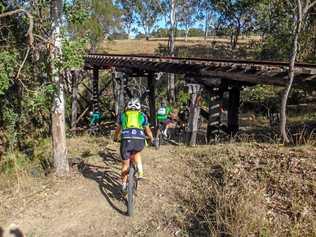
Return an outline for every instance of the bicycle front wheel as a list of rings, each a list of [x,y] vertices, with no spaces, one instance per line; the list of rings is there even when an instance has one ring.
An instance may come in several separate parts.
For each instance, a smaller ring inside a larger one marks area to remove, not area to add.
[[[134,200],[135,182],[136,182],[134,174],[135,173],[135,169],[133,165],[130,165],[130,167],[128,177],[128,216],[132,216],[133,215],[134,203],[133,204]]]

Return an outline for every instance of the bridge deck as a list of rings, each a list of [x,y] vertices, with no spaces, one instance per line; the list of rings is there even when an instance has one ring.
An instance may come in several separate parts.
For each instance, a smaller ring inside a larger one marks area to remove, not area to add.
[[[101,54],[90,54],[85,57],[85,69],[105,69],[114,68],[118,71],[122,71],[132,73],[155,72],[163,72],[179,74],[185,74],[191,81],[195,81],[207,85],[211,86],[217,83],[219,79],[244,84],[267,84],[280,86],[284,86],[288,80],[288,63],[284,62],[266,61],[234,60],[209,59],[201,58],[188,58],[135,55]],[[297,63],[295,69],[295,76],[294,85],[300,87],[316,87],[316,64]]]

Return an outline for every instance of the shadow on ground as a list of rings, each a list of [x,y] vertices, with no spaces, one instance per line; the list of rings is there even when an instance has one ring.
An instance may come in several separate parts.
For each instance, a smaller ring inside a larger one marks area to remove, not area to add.
[[[103,160],[104,166],[99,166],[91,164],[81,161],[78,167],[79,170],[84,177],[91,179],[95,181],[99,184],[99,188],[101,192],[112,208],[122,215],[127,215],[127,211],[123,210],[122,206],[126,207],[126,200],[121,193],[120,174],[118,170],[113,169],[114,166],[115,168],[120,161],[118,156],[114,150],[106,149],[98,153]]]

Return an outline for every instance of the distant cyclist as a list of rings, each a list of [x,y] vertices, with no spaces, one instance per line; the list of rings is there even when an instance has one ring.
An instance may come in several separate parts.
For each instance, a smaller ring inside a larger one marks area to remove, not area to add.
[[[172,121],[171,117],[173,110],[171,106],[167,106],[165,102],[161,102],[160,108],[158,110],[156,116],[157,121],[164,126],[163,134],[166,138],[167,136],[167,131],[171,126]]]
[[[142,165],[141,156],[140,152],[144,149],[145,145],[146,134],[149,138],[151,143],[153,141],[153,137],[152,132],[149,126],[148,118],[145,114],[141,112],[141,106],[140,102],[138,98],[132,98],[128,103],[124,112],[119,115],[117,122],[117,126],[114,137],[114,141],[118,141],[121,134],[121,145],[120,149],[122,160],[121,179],[122,177],[122,189],[123,193],[127,192],[127,180],[128,172],[130,161],[133,158],[137,166],[139,178],[143,178],[144,174]]]
[[[90,123],[89,121],[89,126],[92,127],[98,125],[99,125],[103,118],[102,114],[98,111],[93,111],[92,113],[92,111],[89,113],[90,117],[89,119]]]

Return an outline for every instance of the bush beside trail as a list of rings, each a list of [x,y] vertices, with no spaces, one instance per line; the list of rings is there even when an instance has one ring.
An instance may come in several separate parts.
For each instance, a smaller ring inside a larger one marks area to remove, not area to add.
[[[316,236],[316,223],[315,219],[316,211],[315,187],[316,173],[315,167],[316,147],[284,148],[276,145],[250,144],[226,144],[200,148],[193,150],[186,149],[181,155],[189,167],[188,176],[190,185],[178,189],[177,194],[183,203],[186,219],[181,223],[188,233],[198,236]]]

